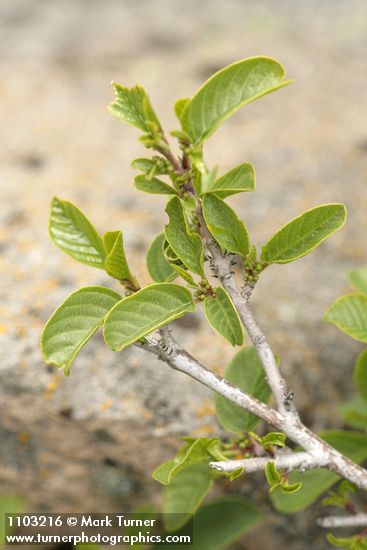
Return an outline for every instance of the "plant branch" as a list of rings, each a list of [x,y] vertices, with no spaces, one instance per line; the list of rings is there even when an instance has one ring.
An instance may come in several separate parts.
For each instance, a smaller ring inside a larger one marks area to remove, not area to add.
[[[197,213],[201,230],[211,255],[211,268],[231,298],[236,309],[248,333],[251,340],[257,351],[265,371],[268,383],[275,397],[278,410],[282,418],[281,429],[287,437],[309,452],[327,456],[326,467],[360,487],[367,490],[367,471],[346,457],[322,440],[302,423],[293,402],[293,392],[288,387],[279,370],[273,353],[263,332],[257,324],[249,305],[249,300],[253,287],[247,286],[240,292],[231,269],[231,260],[229,256],[223,253],[206,226],[203,216],[200,201],[196,212]]]
[[[317,524],[322,527],[327,528],[333,528],[356,527],[363,527],[367,526],[367,513],[359,513],[354,515],[348,516],[330,516],[317,519]]]
[[[160,341],[151,337],[147,337],[145,344],[138,344],[138,346],[156,355],[162,360],[169,364],[174,369],[183,372],[216,392],[242,408],[261,418],[270,425],[277,429],[281,429],[282,419],[279,413],[267,405],[231,384],[202,365],[174,340],[170,333],[166,329]]]
[[[210,265],[213,272],[230,296],[242,322],[245,327],[262,363],[268,383],[276,400],[277,410],[270,407],[221,378],[195,360],[189,353],[176,343],[168,330],[161,331],[161,341],[155,341],[150,336],[142,346],[149,351],[154,353],[173,368],[187,374],[244,409],[252,413],[285,434],[288,438],[302,447],[310,456],[307,460],[317,460],[318,465],[323,464],[329,469],[367,491],[367,471],[340,453],[317,436],[302,423],[293,402],[293,393],[288,387],[278,368],[275,357],[265,336],[254,318],[249,302],[253,289],[253,285],[245,285],[241,293],[232,272],[231,256],[223,253],[207,227],[202,213],[201,202],[198,197],[197,212],[200,236],[205,240],[207,248],[211,256]],[[177,165],[177,160],[169,155],[168,159],[178,174],[183,168]]]
[[[284,469],[290,471],[297,469],[302,472],[310,469],[319,468],[325,466],[327,462],[326,456],[322,455],[319,456],[310,452],[290,452],[283,453],[279,452],[275,457],[263,457],[249,458],[238,460],[234,460],[210,462],[211,467],[219,471],[230,473],[243,466],[245,474],[265,470],[266,464],[273,461],[278,469]]]
[[[246,287],[242,296],[239,290],[236,282],[231,270],[231,260],[230,256],[223,254],[219,246],[209,231],[204,220],[200,202],[197,211],[197,213],[201,229],[211,256],[211,268],[223,286],[230,296],[242,322],[244,325],[257,351],[265,371],[268,383],[276,400],[277,406],[279,411],[286,414],[291,413],[295,418],[298,416],[293,404],[293,393],[288,389],[285,381],[281,375],[274,356],[265,336],[255,321],[248,303],[253,287]]]
[[[250,412],[278,430],[283,432],[291,440],[305,449],[310,456],[307,460],[315,461],[315,467],[320,467],[322,463],[327,468],[353,483],[362,489],[367,490],[367,471],[340,453],[302,424],[299,418],[296,424],[289,423],[288,415],[286,416],[234,386],[202,365],[174,340],[168,327],[164,327],[159,340],[151,336],[146,337],[145,342],[136,345],[154,354],[174,369],[183,372],[240,407]],[[235,463],[238,469],[237,461],[230,461]]]

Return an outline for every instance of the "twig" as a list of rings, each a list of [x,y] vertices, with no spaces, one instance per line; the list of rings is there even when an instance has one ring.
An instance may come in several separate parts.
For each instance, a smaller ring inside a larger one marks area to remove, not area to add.
[[[245,327],[262,363],[268,383],[276,400],[277,410],[270,407],[216,375],[197,361],[173,339],[169,331],[162,330],[160,342],[148,340],[142,346],[159,357],[173,368],[187,374],[244,409],[254,414],[286,435],[290,440],[299,445],[306,451],[307,459],[303,464],[312,464],[316,467],[324,466],[363,489],[367,490],[367,471],[340,453],[320,438],[302,423],[293,402],[293,393],[288,387],[278,368],[274,355],[266,338],[253,316],[249,303],[253,288],[252,286],[245,286],[240,293],[232,271],[231,256],[224,254],[206,226],[202,212],[200,199],[198,198],[197,213],[200,233],[210,254],[210,266],[214,274],[228,293]],[[170,154],[168,159],[178,174],[183,169]],[[234,464],[238,469],[238,461],[230,461]]]
[[[176,370],[183,372],[242,408],[250,412],[278,430],[283,432],[289,439],[298,444],[310,455],[309,459],[315,463],[315,467],[319,467],[323,464],[327,468],[361,488],[367,490],[367,471],[344,456],[316,435],[298,420],[297,424],[290,424],[288,417],[231,384],[202,365],[174,340],[170,333],[169,338],[166,334],[159,340],[153,337],[148,337],[145,342],[137,345],[159,357],[163,361]],[[230,461],[235,464],[235,469],[239,467],[236,461]]]
[[[243,466],[245,474],[265,470],[266,464],[273,461],[278,469],[284,469],[289,472],[293,470],[297,469],[301,472],[311,469],[319,468],[325,466],[327,462],[326,456],[315,456],[310,452],[289,452],[285,453],[280,453],[273,457],[266,457],[248,458],[240,460],[230,460],[226,461],[210,462],[210,466],[214,469],[228,473],[230,473]]]
[[[276,400],[278,409],[280,412],[293,415],[297,421],[298,415],[293,405],[293,393],[289,390],[285,381],[281,375],[279,370],[273,353],[263,333],[255,321],[248,303],[248,299],[251,289],[245,289],[243,298],[240,292],[237,285],[231,269],[231,258],[227,255],[222,254],[221,250],[217,243],[207,228],[202,213],[201,205],[199,204],[197,211],[199,222],[209,250],[211,254],[211,266],[213,271],[230,296],[238,313],[240,318],[246,329],[263,365],[267,378],[268,383]]]
[[[363,513],[353,515],[349,516],[330,516],[322,518],[317,518],[317,524],[322,527],[327,528],[332,528],[355,527],[363,527],[367,526],[367,514]]]
[[[183,372],[216,392],[242,408],[261,418],[270,425],[277,429],[281,429],[282,421],[281,415],[276,411],[249,394],[234,386],[202,365],[177,343],[170,334],[167,339],[167,332],[160,341],[150,338],[143,344],[138,344],[138,346],[156,355],[176,370]]]

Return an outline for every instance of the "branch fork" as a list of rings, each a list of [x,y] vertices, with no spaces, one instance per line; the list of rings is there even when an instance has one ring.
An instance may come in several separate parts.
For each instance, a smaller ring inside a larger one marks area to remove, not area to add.
[[[250,412],[286,435],[288,439],[303,448],[302,452],[278,453],[273,457],[257,457],[240,460],[216,461],[209,463],[212,468],[220,471],[231,472],[242,466],[246,474],[265,469],[267,463],[273,461],[277,467],[288,472],[293,470],[304,471],[311,469],[325,467],[353,483],[361,489],[367,490],[367,471],[343,455],[320,438],[303,424],[294,403],[294,393],[288,386],[279,369],[273,352],[264,334],[255,319],[250,306],[250,300],[255,284],[245,284],[240,290],[237,284],[232,269],[233,255],[224,253],[207,228],[202,212],[200,199],[198,199],[197,214],[200,235],[205,242],[207,254],[213,274],[219,281],[230,297],[251,341],[256,349],[265,372],[266,378],[274,396],[276,404],[275,408],[269,406],[231,384],[201,364],[176,342],[167,326],[161,329],[159,340],[149,337],[139,346],[156,355],[174,369],[185,373],[242,408]]]

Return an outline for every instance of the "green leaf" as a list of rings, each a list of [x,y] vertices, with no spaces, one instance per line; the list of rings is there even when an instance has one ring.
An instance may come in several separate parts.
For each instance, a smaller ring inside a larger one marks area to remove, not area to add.
[[[156,165],[151,159],[143,158],[140,158],[133,160],[131,164],[131,167],[142,172],[147,175],[154,169]]]
[[[225,379],[265,403],[270,400],[271,390],[266,382],[262,365],[254,347],[250,347],[241,350],[236,354],[225,371]],[[224,429],[237,434],[242,434],[251,430],[257,425],[259,419],[253,415],[219,395],[215,397],[216,412],[219,422]]]
[[[17,514],[22,512],[25,504],[23,499],[21,497],[11,496],[6,497],[1,497],[0,500],[0,549],[4,548],[5,544],[5,536],[11,534],[11,529],[6,529],[5,514]]]
[[[181,120],[181,117],[183,112],[187,106],[190,101],[190,98],[181,98],[175,102],[174,109],[176,115],[179,120]]]
[[[143,175],[135,177],[135,187],[139,190],[148,193],[153,194],[174,195],[178,195],[175,189],[165,182],[154,177],[150,178],[150,179]]]
[[[347,480],[344,480],[339,484],[337,489],[338,493],[341,497],[350,498],[350,494],[348,493],[357,493],[359,489],[358,488],[358,487]]]
[[[183,265],[181,261],[171,247],[169,243],[165,238],[163,245],[163,252],[164,256],[169,263],[172,264],[179,265]]]
[[[191,275],[187,272],[185,268],[184,268],[179,265],[172,264],[172,269],[184,280],[191,286],[197,288],[197,283],[196,285],[195,281]]]
[[[344,224],[346,216],[346,211],[344,205],[340,204],[327,204],[316,207],[305,212],[291,221],[278,231],[263,247],[261,258],[264,263],[269,264],[275,263],[284,264],[305,256],[329,236],[341,228]]]
[[[338,404],[337,408],[338,412],[345,423],[353,427],[360,429],[367,429],[367,404],[363,397],[359,395],[351,400],[348,400]]]
[[[175,253],[189,270],[195,273],[204,276],[203,267],[204,251],[202,242],[200,236],[195,233],[190,233],[188,227],[182,204],[178,197],[173,197],[168,203],[165,211],[169,217],[169,223],[165,228],[165,232],[166,238]]]
[[[257,507],[249,500],[243,497],[230,496],[226,496],[203,505],[194,516],[194,527],[195,539],[191,550],[220,550],[228,547],[260,522],[261,517]]]
[[[352,287],[356,290],[364,294],[367,294],[367,266],[366,266],[353,271],[348,274],[348,280]]]
[[[338,538],[333,535],[329,533],[326,538],[333,546],[345,548],[351,550],[367,550],[367,537],[362,537],[358,534],[350,537],[346,537]]]
[[[51,205],[51,210],[49,224],[49,231],[52,241],[63,251],[80,262],[98,268],[104,269],[104,259],[105,253],[102,239],[95,229],[83,213],[75,206],[69,202],[60,200],[54,196]]]
[[[187,518],[178,514],[194,513],[197,509],[211,488],[212,482],[211,470],[208,464],[195,464],[178,474],[169,486],[165,487],[163,499],[163,513],[168,515],[163,515],[164,526],[167,531],[171,532],[181,528]]]
[[[244,467],[239,467],[237,468],[231,472],[226,473],[229,480],[232,481],[236,480],[237,479],[243,474],[245,470]]]
[[[134,509],[129,515],[128,519],[139,520],[144,522],[143,526],[139,521],[130,525],[124,525],[123,530],[123,535],[126,537],[131,537],[124,539],[130,541],[130,546],[135,550],[147,550],[147,546],[143,541],[147,539],[143,538],[149,536],[152,527],[158,518],[159,522],[159,511],[153,506],[146,505]],[[153,549],[150,545],[148,549]],[[80,550],[84,549],[81,545]],[[119,546],[118,542],[115,546]],[[134,539],[133,537],[138,537]],[[133,541],[140,541],[136,542]]]
[[[142,130],[145,132],[150,132],[151,128],[150,124],[154,124],[160,129],[160,124],[156,115],[152,107],[148,96],[142,86],[138,85],[130,89],[114,82],[113,81],[112,85],[115,96],[114,102],[109,105],[109,111],[117,118]]]
[[[156,282],[168,282],[176,278],[176,274],[167,260],[163,252],[163,247],[165,240],[165,236],[162,232],[153,240],[149,248],[147,253],[146,260],[148,271],[152,279]]]
[[[159,157],[155,157],[154,160],[145,158],[139,158],[134,160],[131,164],[132,168],[139,170],[145,174],[148,178],[148,179],[154,175],[163,175],[167,174],[167,165],[165,160]]]
[[[268,57],[253,57],[239,61],[228,66],[213,75],[197,92],[180,115],[183,130],[190,135],[195,145],[199,144],[209,137],[225,119],[245,105],[290,83],[291,82],[282,80],[285,74],[284,68],[276,61]]]
[[[298,492],[302,487],[302,482],[298,482],[290,484],[286,482],[284,483],[282,483],[280,487],[281,491],[285,494],[292,494]]]
[[[107,273],[112,277],[123,282],[124,281],[130,281],[137,287],[139,286],[131,273],[127,262],[124,250],[122,232],[118,230],[116,231],[111,231],[104,234],[103,241],[106,255],[105,262],[105,268]]]
[[[278,491],[271,495],[271,499],[274,506],[277,511],[285,514],[298,512],[309,506],[331,487],[340,480],[339,476],[325,469],[319,469],[303,472],[305,473],[293,472],[289,475],[289,483],[303,482],[303,486],[297,493],[290,495],[286,495]],[[321,438],[345,455],[354,461],[360,463],[367,459],[367,434],[348,431],[337,430],[333,431],[327,431],[319,434]]]
[[[243,332],[241,323],[237,312],[230,298],[224,289],[219,287],[215,289],[216,297],[209,297],[204,300],[204,305],[205,313],[209,323],[216,332],[223,337],[232,345],[242,345],[243,341]]]
[[[78,353],[103,323],[106,316],[113,306],[121,300],[121,296],[110,289],[98,286],[91,286],[80,289],[69,296],[56,310],[44,327],[41,338],[41,347],[44,361],[48,364],[52,364],[65,369],[65,375],[69,372],[70,366]]]
[[[209,191],[213,186],[217,178],[218,170],[219,170],[218,166],[216,166],[210,171],[207,170],[205,166],[203,166],[204,169],[202,170],[201,175],[201,183],[200,181],[201,193],[199,194],[203,194]]]
[[[109,347],[114,351],[119,351],[148,335],[155,330],[182,316],[187,312],[193,312],[195,308],[190,292],[182,286],[169,283],[157,283],[146,287],[116,304],[105,319],[104,328],[104,338]]]
[[[355,385],[357,389],[363,398],[367,401],[367,349],[362,351],[358,357],[355,364],[354,371],[354,379]],[[367,408],[367,402],[366,405]]]
[[[274,445],[279,447],[283,447],[285,446],[286,438],[285,434],[278,432],[271,432],[262,437],[261,440],[261,444],[265,447],[263,448],[268,448]]]
[[[324,320],[335,324],[340,329],[347,334],[358,341],[367,342],[367,296],[363,294],[351,293],[340,298],[329,308],[324,317]]]
[[[277,484],[281,481],[281,476],[279,473],[275,464],[275,462],[271,461],[266,464],[265,469],[265,474],[267,481],[271,487]]]
[[[345,480],[337,485],[336,491],[329,491],[327,497],[322,500],[321,504],[324,506],[332,506],[342,508],[344,509],[346,505],[347,505],[351,498],[350,493],[354,493],[358,492],[358,488],[350,482]]]
[[[203,504],[196,513],[193,518],[193,524],[194,540],[192,545],[177,545],[175,548],[185,550],[223,550],[228,548],[246,533],[257,525],[261,521],[261,516],[259,511],[252,501],[243,497],[235,496],[224,496]],[[157,550],[164,550],[165,546],[153,547]]]
[[[224,201],[212,194],[206,194],[203,199],[202,206],[204,218],[210,232],[219,244],[228,251],[246,256],[249,251],[249,237],[245,225],[240,221],[235,213]]]
[[[218,438],[199,438],[189,442],[180,449],[175,458],[164,463],[157,467],[152,474],[152,477],[156,480],[165,485],[169,485],[172,481],[180,472],[194,464],[205,461],[208,462],[210,458],[207,451],[209,445],[214,441],[218,441]]]
[[[220,198],[224,198],[237,193],[254,191],[255,187],[255,174],[252,164],[244,163],[231,170],[215,181],[213,185],[207,192],[214,193]]]

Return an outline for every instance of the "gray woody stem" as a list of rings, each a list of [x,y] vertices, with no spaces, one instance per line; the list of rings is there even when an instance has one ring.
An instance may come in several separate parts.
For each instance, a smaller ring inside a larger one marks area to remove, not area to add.
[[[202,365],[174,340],[169,331],[165,330],[160,341],[150,337],[146,337],[146,343],[138,346],[155,354],[162,360],[169,364],[174,369],[183,372],[216,392],[246,410],[261,418],[269,424],[278,429],[281,429],[282,421],[281,415],[276,411],[255,398],[234,386]]]
[[[361,488],[367,490],[367,471],[342,455],[312,432],[298,420],[296,424],[290,424],[287,417],[231,384],[202,365],[174,340],[169,331],[164,329],[160,341],[148,335],[145,343],[137,345],[156,355],[174,369],[185,373],[221,395],[242,408],[254,414],[286,435],[289,439],[303,447],[310,456],[309,459],[315,468],[324,466],[350,481]],[[234,470],[241,466],[240,461],[229,461],[228,471]],[[302,464],[292,464],[299,469],[303,470]],[[218,465],[213,462],[211,466],[218,469]],[[292,465],[288,464],[288,469]]]
[[[240,467],[243,467],[246,473],[251,473],[264,470],[268,462],[274,462],[278,469],[283,469],[290,471],[297,469],[303,472],[310,469],[319,468],[326,465],[326,457],[314,455],[310,452],[287,452],[285,453],[280,453],[274,457],[264,457],[250,458],[239,460],[232,460],[209,463],[213,468],[225,472],[230,473]]]
[[[257,324],[249,305],[249,301],[253,288],[245,286],[241,294],[231,269],[231,258],[224,254],[206,226],[202,213],[200,202],[197,211],[201,232],[211,256],[211,268],[231,298],[253,344],[256,348],[266,374],[267,380],[276,400],[278,411],[282,418],[280,427],[286,436],[324,463],[327,468],[347,479],[361,488],[367,490],[367,471],[344,456],[322,440],[302,423],[293,403],[293,392],[290,391],[277,366],[274,355],[263,332]]]
[[[273,459],[279,467],[285,467],[289,470],[296,468],[303,470],[309,468],[325,467],[345,478],[361,488],[367,490],[367,471],[351,461],[318,437],[302,423],[293,402],[293,393],[289,389],[279,370],[273,353],[263,333],[257,324],[249,305],[249,301],[253,288],[246,285],[240,293],[232,272],[231,257],[223,253],[206,226],[202,212],[200,199],[198,199],[197,213],[201,235],[211,256],[210,266],[214,274],[230,296],[242,322],[245,327],[262,363],[268,383],[276,400],[277,410],[266,405],[218,376],[197,361],[173,339],[168,328],[161,329],[161,340],[147,337],[144,344],[138,345],[155,354],[173,368],[187,374],[237,405],[255,415],[285,434],[288,438],[302,447],[306,452],[292,454],[292,459],[280,454]],[[211,462],[213,468],[232,471],[242,465],[240,461],[229,461],[225,463]],[[268,460],[255,458],[246,463],[246,471],[251,471],[251,468],[264,468]],[[178,175],[183,171],[171,154],[168,159]],[[286,462],[286,466],[281,465],[282,460]]]
[[[286,382],[282,377],[279,370],[273,353],[264,335],[258,326],[253,316],[248,302],[253,288],[249,287],[244,289],[243,295],[241,295],[238,288],[234,277],[231,271],[231,257],[227,255],[222,254],[221,249],[207,228],[202,213],[201,206],[199,205],[197,212],[202,234],[206,241],[207,247],[211,255],[211,268],[231,298],[242,322],[246,329],[263,365],[269,385],[275,398],[279,411],[285,414],[289,413],[293,415],[295,419],[298,415],[293,406],[293,394],[288,390]]]
[[[348,516],[330,516],[318,519],[316,523],[322,527],[329,528],[334,528],[357,527],[367,527],[367,514],[363,513],[359,513],[354,515]]]

